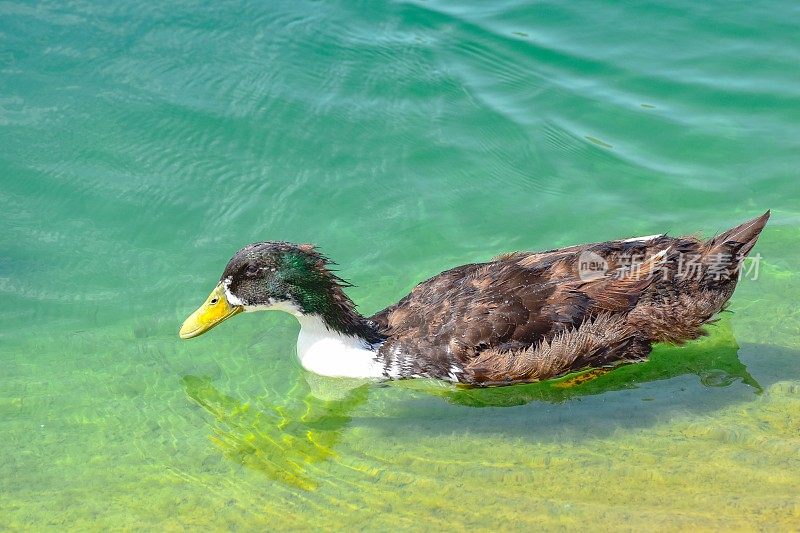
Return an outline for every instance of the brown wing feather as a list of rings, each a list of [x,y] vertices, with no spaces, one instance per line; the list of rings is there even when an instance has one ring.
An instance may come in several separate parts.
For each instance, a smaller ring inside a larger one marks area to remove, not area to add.
[[[517,353],[579,326],[587,320],[605,313],[625,313],[634,307],[642,293],[653,281],[643,274],[640,279],[624,275],[623,267],[611,261],[612,268],[606,276],[593,280],[581,280],[578,268],[579,255],[591,247],[613,258],[632,247],[628,245],[605,243],[541,254],[512,254],[488,263],[466,265],[443,273],[420,284],[407,296],[395,305],[382,311],[371,318],[388,338],[378,353],[389,362],[401,354],[417,354],[414,359],[403,363],[414,366],[403,370],[417,375],[448,376],[455,367],[461,370],[461,381],[477,381],[467,375],[470,362],[482,353]],[[646,253],[648,247],[641,245],[642,253]]]
[[[460,266],[420,283],[408,296],[370,318],[386,339],[378,353],[387,367],[402,377],[427,376],[483,385],[545,379],[584,367],[610,365],[647,358],[652,341],[682,342],[702,334],[701,326],[721,310],[735,288],[740,261],[751,249],[768,218],[768,213],[706,242],[694,237],[671,238],[664,235],[645,240],[611,241],[536,253],[514,253],[502,255],[490,262]],[[582,254],[589,252],[605,259],[608,271],[594,279],[581,279],[579,268]],[[696,277],[679,276],[683,258],[695,256],[700,266]],[[713,257],[728,254],[722,265],[712,266]]]

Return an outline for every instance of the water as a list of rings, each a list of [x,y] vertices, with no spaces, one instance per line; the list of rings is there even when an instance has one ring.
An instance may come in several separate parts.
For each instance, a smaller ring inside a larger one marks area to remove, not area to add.
[[[800,143],[799,9],[791,2],[564,3],[362,2],[177,3],[160,7],[121,3],[11,2],[0,3],[0,361],[0,527],[14,529],[344,528],[595,528],[796,528],[800,521],[800,268]],[[366,386],[308,376],[293,357],[297,323],[279,314],[239,316],[197,340],[179,342],[177,328],[213,286],[230,255],[243,244],[264,238],[316,243],[340,264],[340,273],[358,286],[348,292],[367,314],[397,300],[417,282],[446,268],[504,252],[655,233],[718,232],[768,209],[774,214],[755,251],[763,256],[758,278],[742,281],[724,318],[707,339],[682,348],[658,347],[649,363],[626,367],[582,384],[546,383],[501,389],[461,391],[426,381]]]

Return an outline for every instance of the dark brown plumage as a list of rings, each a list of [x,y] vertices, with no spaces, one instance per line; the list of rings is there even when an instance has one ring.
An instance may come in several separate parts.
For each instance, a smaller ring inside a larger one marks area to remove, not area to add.
[[[431,376],[476,385],[494,385],[541,380],[589,367],[606,366],[646,359],[654,342],[681,343],[703,335],[701,326],[713,319],[729,299],[737,283],[740,263],[752,248],[769,217],[769,212],[705,242],[693,237],[658,236],[647,240],[615,241],[583,245],[539,253],[511,253],[486,263],[465,265],[446,271],[416,286],[408,296],[370,318],[386,340],[377,352],[387,369],[398,368],[403,376]],[[608,263],[608,269],[590,280],[581,266],[581,259],[592,258],[594,253]]]

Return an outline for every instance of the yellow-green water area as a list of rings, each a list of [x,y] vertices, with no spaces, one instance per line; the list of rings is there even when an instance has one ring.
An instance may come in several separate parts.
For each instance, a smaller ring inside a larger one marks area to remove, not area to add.
[[[463,389],[424,380],[384,385],[318,378],[304,374],[292,357],[293,318],[251,315],[192,345],[176,343],[167,327],[123,325],[32,340],[14,347],[3,381],[0,409],[4,439],[0,442],[3,525],[8,528],[206,528],[221,529],[478,527],[499,523],[515,528],[557,527],[625,529],[634,528],[793,529],[800,519],[800,345],[783,332],[798,316],[787,298],[796,293],[796,276],[770,263],[757,281],[744,280],[731,307],[706,339],[681,347],[659,346],[648,363],[627,366],[583,382],[573,376],[552,382],[493,389]],[[765,235],[761,253],[786,251],[787,244],[774,231]],[[152,323],[174,325],[166,317]]]
[[[29,2],[0,2],[0,531],[227,530],[797,530],[800,526],[800,152],[797,10],[790,2],[633,4],[609,2],[302,2],[146,4]],[[649,362],[542,383],[491,389],[465,389],[426,380],[382,384],[314,377],[302,370],[293,351],[299,325],[288,314],[240,314],[198,339],[179,341],[178,326],[212,289],[232,252],[250,241],[273,239],[316,243],[338,263],[339,274],[356,285],[347,291],[368,315],[398,300],[420,281],[453,266],[516,250],[532,250],[664,232],[713,235],[769,209],[774,214],[752,254],[760,256],[759,270],[745,277],[709,337],[680,347],[657,346]]]

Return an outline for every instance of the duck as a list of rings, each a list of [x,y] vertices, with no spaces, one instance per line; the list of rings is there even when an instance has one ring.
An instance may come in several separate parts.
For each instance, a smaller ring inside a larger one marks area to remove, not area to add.
[[[743,265],[770,216],[769,212],[706,240],[695,236],[673,237],[663,234],[571,246],[539,252],[510,252],[487,261],[454,267],[417,284],[404,298],[369,317],[362,315],[344,290],[351,285],[333,271],[334,263],[314,245],[275,241],[252,243],[235,252],[206,301],[183,322],[178,334],[183,340],[196,337],[242,312],[283,311],[296,317],[300,325],[296,351],[303,369],[323,376],[380,380],[430,378],[468,386],[483,387],[542,381],[589,369],[606,369],[647,360],[655,343],[682,344],[705,335],[704,325],[714,321],[727,304],[739,280]]]

